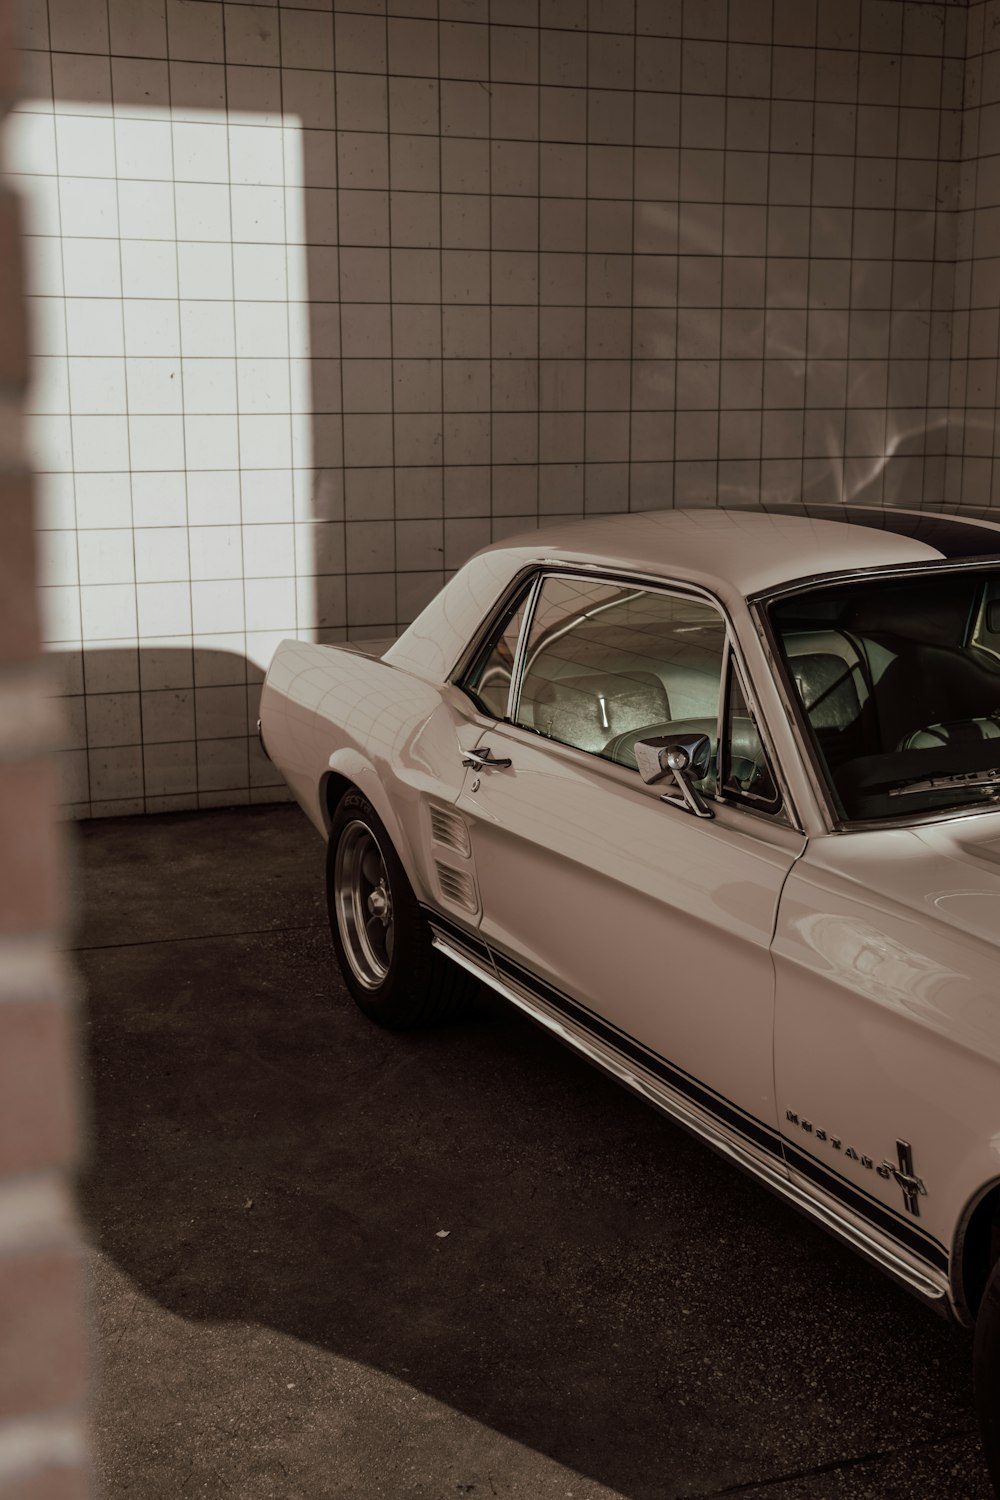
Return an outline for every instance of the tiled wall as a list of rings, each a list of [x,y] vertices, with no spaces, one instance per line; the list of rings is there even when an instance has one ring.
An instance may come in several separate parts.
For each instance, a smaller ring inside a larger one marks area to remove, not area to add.
[[[68,799],[84,814],[274,797],[273,774],[249,737],[261,667],[280,634],[388,633],[405,623],[475,547],[547,517],[759,497],[942,499],[945,490],[966,6],[909,0],[488,0],[300,0],[297,6],[179,0],[24,0],[25,112],[7,148],[32,202],[39,454],[44,483],[50,634],[65,666],[74,747],[66,752]]]
[[[1000,502],[1000,467],[996,462],[998,433],[996,420],[1000,290],[1000,9],[995,3],[974,0],[967,12],[967,48],[955,264],[953,351],[947,492],[948,501],[966,505],[991,505]]]

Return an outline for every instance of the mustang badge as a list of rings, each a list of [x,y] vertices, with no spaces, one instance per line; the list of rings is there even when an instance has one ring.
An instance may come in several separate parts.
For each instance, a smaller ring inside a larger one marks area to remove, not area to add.
[[[816,1140],[828,1142],[833,1150],[841,1151],[845,1157],[859,1163],[861,1167],[872,1170],[883,1179],[894,1179],[902,1190],[905,1209],[919,1218],[919,1196],[928,1194],[926,1187],[921,1178],[914,1175],[911,1143],[897,1139],[897,1164],[885,1159],[877,1164],[871,1156],[858,1153],[851,1145],[844,1147],[842,1139],[818,1127],[792,1110],[786,1110],[785,1118],[788,1123],[796,1125],[803,1131],[814,1136]]]

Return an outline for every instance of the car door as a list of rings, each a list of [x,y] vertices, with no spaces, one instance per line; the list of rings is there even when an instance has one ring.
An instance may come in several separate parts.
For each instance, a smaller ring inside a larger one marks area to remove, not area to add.
[[[499,967],[553,1008],[565,1007],[615,1046],[636,1042],[671,1086],[769,1154],[778,1156],[772,1062],[774,983],[769,948],[781,886],[804,841],[783,816],[764,751],[745,702],[725,620],[713,601],[694,593],[556,573],[539,580],[506,703],[490,701],[500,721],[483,736],[457,805],[469,825],[482,902],[481,930]],[[738,722],[742,743],[727,750],[728,792],[706,779],[713,817],[698,817],[663,799],[664,785],[645,785],[635,768],[634,741],[644,733],[706,732],[715,743],[724,673],[730,677],[723,736],[728,743]],[[499,680],[488,644],[466,682],[472,694],[480,677]]]

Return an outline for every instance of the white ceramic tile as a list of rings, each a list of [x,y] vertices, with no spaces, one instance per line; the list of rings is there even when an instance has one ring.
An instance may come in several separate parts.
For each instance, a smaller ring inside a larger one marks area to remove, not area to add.
[[[149,180],[170,180],[173,176],[173,160],[170,123],[166,120],[119,119],[113,124],[118,178]]]
[[[250,126],[230,125],[228,133],[229,167],[229,180],[234,184],[262,184],[280,186],[284,179],[284,145],[282,127],[257,125]]]
[[[237,372],[240,412],[248,414],[274,414],[289,411],[289,361],[282,359],[240,359],[237,363]]]
[[[46,644],[76,642],[81,640],[80,590],[74,586],[43,586],[39,588],[40,622],[42,639]]]
[[[116,237],[119,231],[119,221],[116,185],[112,180],[77,179],[64,177],[59,182],[59,205],[62,233],[67,236]]]
[[[171,57],[185,58],[203,62],[221,62],[223,58],[223,14],[221,4],[207,4],[202,0],[167,0],[167,18]]]
[[[124,351],[122,304],[114,299],[81,298],[65,300],[65,336],[69,355],[121,355]],[[46,304],[46,321],[54,324],[57,311],[55,304]],[[36,340],[36,348],[43,353],[40,345]]]
[[[53,356],[66,353],[67,343],[65,304],[61,297],[25,296],[25,306],[31,350],[36,354]]]
[[[291,462],[291,425],[287,416],[274,416],[257,415],[239,418],[239,441],[240,463],[243,468],[271,468],[288,466]]]
[[[231,470],[238,466],[239,454],[237,420],[235,416],[217,415],[208,416],[190,415],[184,418],[184,427],[187,465],[196,469],[212,469]]]
[[[199,471],[189,466],[187,473],[187,492],[188,514],[192,528],[215,525],[234,525],[239,523],[241,515],[240,475],[234,470],[227,471],[215,470]]]
[[[98,640],[134,639],[136,635],[135,585],[130,583],[102,583],[95,585],[83,585],[80,590],[80,601],[82,624],[82,638],[86,640]]]
[[[231,190],[232,236],[235,241],[282,243],[285,238],[284,190],[280,188],[257,186],[234,186]]]
[[[236,299],[243,300],[268,301],[285,299],[287,290],[284,249],[277,245],[234,244],[232,248],[233,273]]]
[[[228,241],[231,236],[228,194],[213,183],[191,182],[177,182],[175,186],[177,235],[180,240]]]
[[[71,586],[79,583],[76,534],[72,531],[39,531],[37,539],[39,575],[49,584],[56,586]]]
[[[126,471],[130,468],[127,421],[124,416],[79,416],[72,418],[73,464],[78,471]]]
[[[296,600],[295,581],[293,577],[279,578],[246,579],[244,586],[246,627],[248,631],[287,629],[294,630],[296,623]]]
[[[77,414],[122,415],[126,412],[125,372],[123,359],[88,356],[69,358],[68,363],[69,392],[73,412]]]
[[[114,127],[111,119],[72,113],[62,113],[63,105],[55,118],[57,159],[59,172],[64,176],[113,178],[116,174],[115,142]]]
[[[76,508],[72,475],[64,474],[36,475],[35,488],[35,513],[36,525],[39,530],[48,529],[74,531],[76,526]]]
[[[186,415],[232,413],[236,411],[236,361],[231,359],[189,359],[184,361],[184,404]]]
[[[80,531],[76,534],[79,556],[79,583],[132,583],[135,578],[135,567],[132,554],[132,531],[122,528],[116,530],[103,528],[98,531]]]
[[[176,298],[178,289],[177,250],[175,244],[166,240],[124,240],[120,242],[122,289],[125,297],[152,298]]]
[[[235,303],[236,333],[236,352],[238,357],[262,358],[288,356],[288,318],[285,304],[250,301],[244,301]]]
[[[184,423],[180,415],[130,415],[128,422],[132,468],[137,471],[182,470],[185,464]]]
[[[181,342],[185,358],[196,357],[223,357],[235,354],[235,336],[234,305],[231,301],[193,300],[181,300],[180,305],[180,326]]]
[[[246,687],[242,684],[211,686],[198,686],[195,690],[195,715],[197,738],[202,742],[228,737],[245,736],[250,733]]]
[[[130,527],[132,522],[131,488],[128,473],[77,473],[74,480],[77,523],[81,529],[98,528],[124,529]]]
[[[47,51],[29,50],[21,41],[17,68],[17,80],[20,97],[11,107],[16,110],[47,113],[52,111],[53,88],[50,55]],[[38,18],[44,28],[46,18],[43,14]]]
[[[54,237],[26,237],[23,241],[25,283],[27,292],[34,296],[62,297],[65,279],[63,267],[62,242]]]
[[[164,526],[183,527],[187,521],[186,473],[178,470],[137,472],[132,474],[132,509],[135,528]]]
[[[63,281],[67,297],[121,297],[121,263],[116,240],[91,240],[63,239]]]
[[[16,187],[21,200],[23,233],[34,236],[58,236],[61,232],[59,191],[60,185],[57,177],[25,175],[17,178]]]
[[[89,693],[87,701],[86,728],[87,742],[90,747],[120,746],[134,744],[141,739],[138,693]]]
[[[174,171],[177,181],[225,184],[229,179],[229,164],[226,125],[219,123],[203,123],[175,122],[172,128]]]
[[[128,410],[131,415],[167,415],[181,412],[183,403],[179,360],[166,358],[130,358],[126,365],[128,396]]]
[[[248,578],[264,578],[295,574],[295,540],[294,529],[291,524],[278,525],[262,525],[244,526],[243,533],[244,576]]]
[[[230,124],[249,124],[282,128],[281,70],[274,67],[230,65],[226,69],[227,118]]]
[[[143,773],[147,811],[166,811],[179,810],[196,805],[195,792],[198,784],[196,746],[193,740],[166,743],[146,743],[143,749]]]
[[[217,300],[233,297],[233,279],[232,250],[228,244],[198,243],[180,241],[177,246],[180,297],[184,299],[198,299]]]
[[[70,408],[67,362],[64,357],[38,356],[31,361],[31,375],[25,407],[26,412],[34,414],[69,414]]]
[[[189,687],[173,687],[143,691],[141,695],[141,706],[144,742],[147,748],[177,741],[192,741],[194,733],[193,692]],[[149,789],[149,779],[147,774],[147,793]]]
[[[148,299],[130,299],[124,302],[125,351],[128,356],[153,357],[176,355],[179,351],[179,337],[177,307],[176,302]]]
[[[248,471],[242,475],[242,516],[245,523],[252,524],[271,522],[291,521],[293,514],[293,499],[291,475],[288,468],[274,470],[263,469]]]
[[[3,136],[5,157],[13,173],[53,175],[57,172],[55,121],[50,114],[19,112],[10,115],[4,123]]]
[[[191,600],[189,583],[185,580],[166,582],[142,582],[136,585],[136,595],[139,629],[141,638],[169,636],[188,632],[191,628]]]
[[[166,39],[165,16],[163,0],[109,0],[110,42],[112,53],[151,58],[166,56]]]
[[[238,578],[221,580],[217,578],[206,582],[192,582],[191,589],[193,629],[200,634],[204,632],[217,633],[241,631],[245,628],[243,581]]]

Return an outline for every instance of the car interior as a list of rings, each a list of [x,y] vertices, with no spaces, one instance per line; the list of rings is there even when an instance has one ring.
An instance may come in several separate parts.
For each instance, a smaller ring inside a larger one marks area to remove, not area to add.
[[[843,816],[854,818],[899,816],[988,794],[986,787],[940,786],[911,794],[903,789],[922,780],[979,773],[1000,762],[1000,694],[1000,659],[987,626],[996,578],[978,571],[902,580],[876,580],[809,591],[774,604],[770,611],[791,679],[814,744]]]
[[[702,601],[577,580],[550,579],[535,614],[515,714],[515,723],[547,737],[636,770],[635,743],[640,739],[675,734],[704,734],[710,738],[713,760],[708,774],[698,784],[701,791],[714,792],[717,779],[718,709],[726,633],[723,619],[713,607]],[[771,800],[775,796],[759,736],[743,704],[741,714],[732,717],[730,778],[734,792],[760,790],[759,800]],[[475,686],[478,698],[500,717],[506,715],[514,646],[508,632],[502,632],[488,659],[483,663]]]

